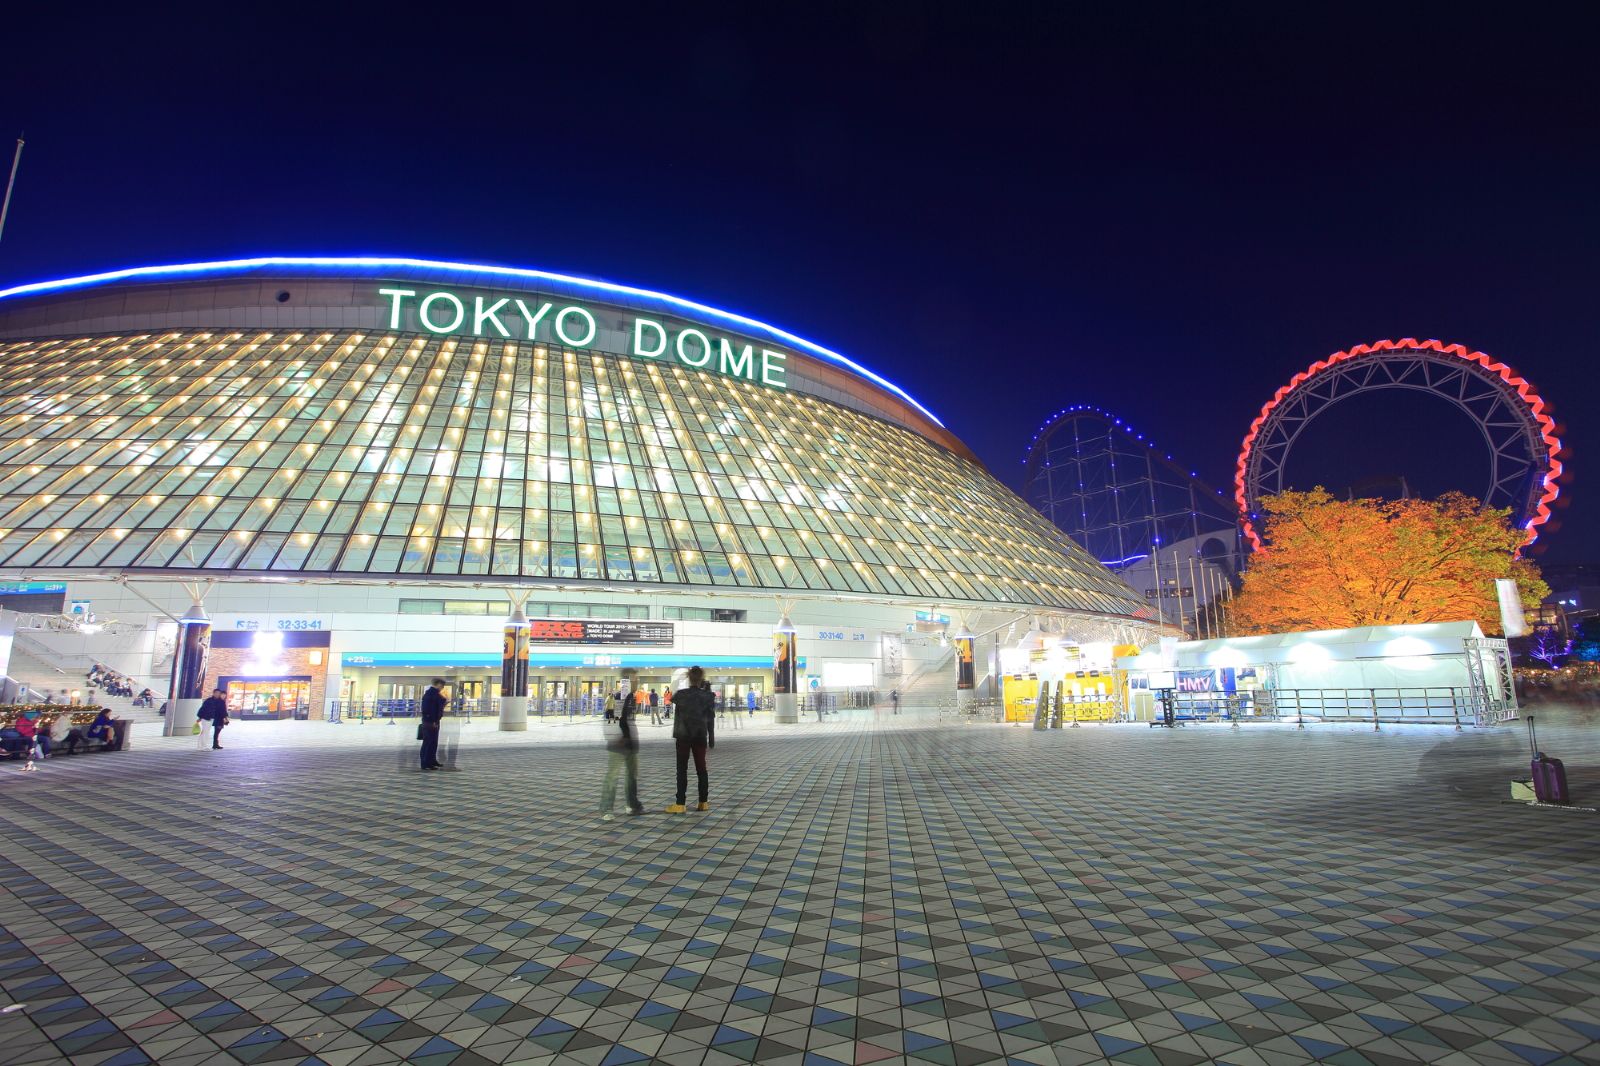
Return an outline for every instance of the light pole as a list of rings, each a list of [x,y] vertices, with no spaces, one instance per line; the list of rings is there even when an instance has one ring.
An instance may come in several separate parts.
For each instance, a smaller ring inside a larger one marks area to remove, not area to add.
[[[24,145],[24,140],[20,135],[17,141],[13,161],[3,201],[0,201],[0,237],[3,237],[3,232],[16,177],[20,163],[20,159]]]

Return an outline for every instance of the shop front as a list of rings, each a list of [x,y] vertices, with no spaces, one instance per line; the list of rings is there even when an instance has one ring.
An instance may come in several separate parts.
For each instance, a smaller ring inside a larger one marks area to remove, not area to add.
[[[698,664],[706,671],[708,683],[732,706],[746,707],[753,693],[758,703],[771,692],[772,664],[765,656],[715,655],[688,656],[667,652],[578,651],[530,651],[528,671],[529,716],[601,713],[605,697],[627,684],[640,693],[663,695],[671,690],[674,671]],[[501,658],[498,653],[370,652],[349,651],[341,655],[340,715],[407,716],[415,714],[422,692],[435,676],[446,681],[453,713],[490,716],[498,713]]]
[[[206,690],[223,689],[230,717],[240,720],[321,719],[324,715],[324,692],[329,658],[330,632],[288,632],[261,630],[224,630],[211,633]]]

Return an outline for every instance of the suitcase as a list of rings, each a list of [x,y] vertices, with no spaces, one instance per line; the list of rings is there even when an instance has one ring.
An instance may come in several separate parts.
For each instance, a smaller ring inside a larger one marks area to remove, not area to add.
[[[1530,768],[1536,800],[1541,803],[1564,805],[1570,805],[1571,801],[1563,760],[1548,756],[1538,750],[1533,715],[1527,717],[1532,755]]]

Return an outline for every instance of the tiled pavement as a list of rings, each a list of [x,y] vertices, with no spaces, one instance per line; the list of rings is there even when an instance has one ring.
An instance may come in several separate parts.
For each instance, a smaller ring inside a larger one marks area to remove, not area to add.
[[[398,772],[393,752],[367,742],[305,748],[240,745],[204,754],[179,741],[49,763],[35,775],[0,766],[4,861],[0,861],[0,984],[12,1009],[0,1018],[3,1063],[522,1063],[1084,1063],[1563,1063],[1600,1061],[1600,817],[1502,804],[1505,781],[1523,760],[1514,733],[1194,728],[1173,732],[1109,726],[1045,733],[995,726],[938,726],[906,714],[885,729],[866,721],[725,732],[713,756],[713,812],[599,823],[593,810],[604,758],[583,729],[464,747],[459,773]],[[670,757],[657,729],[644,753],[643,781],[654,812],[669,799]],[[1571,763],[1600,766],[1591,734],[1553,729]]]

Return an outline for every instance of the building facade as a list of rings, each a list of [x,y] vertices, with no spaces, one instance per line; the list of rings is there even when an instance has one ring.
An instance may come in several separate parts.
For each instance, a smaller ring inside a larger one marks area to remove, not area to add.
[[[405,260],[269,259],[129,270],[0,290],[0,579],[18,586],[64,585],[63,602],[99,620],[61,655],[118,657],[117,668],[164,690],[163,629],[199,598],[217,632],[208,684],[228,678],[231,699],[321,717],[331,701],[402,699],[435,672],[488,699],[500,670],[500,626],[517,603],[533,623],[529,666],[548,699],[602,690],[625,668],[663,683],[674,666],[702,660],[735,696],[771,691],[771,629],[786,614],[796,624],[807,682],[887,687],[917,669],[918,609],[1001,629],[1006,619],[1035,618],[1083,639],[1127,638],[1148,627],[1151,611],[1126,585],[992,478],[965,446],[907,392],[840,354],[753,319],[662,293],[536,271]]]

